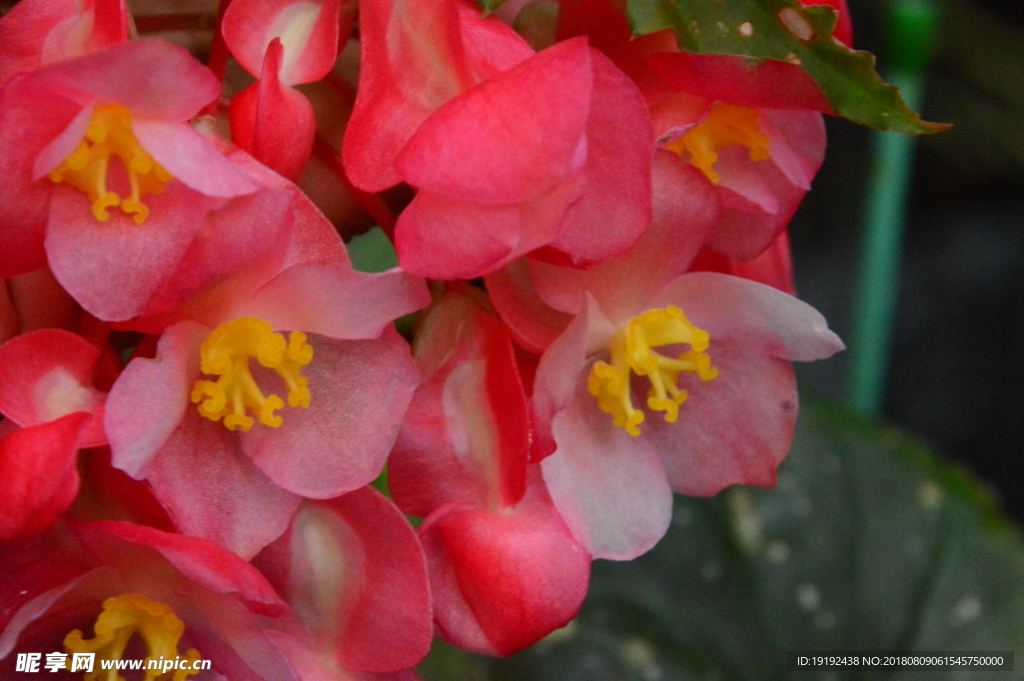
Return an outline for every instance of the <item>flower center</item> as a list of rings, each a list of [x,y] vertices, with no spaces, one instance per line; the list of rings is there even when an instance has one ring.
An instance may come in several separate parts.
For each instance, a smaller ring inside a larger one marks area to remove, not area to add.
[[[679,308],[670,306],[649,310],[634,318],[618,331],[610,343],[611,363],[600,361],[594,364],[588,379],[588,391],[596,398],[600,408],[614,417],[614,424],[635,436],[640,434],[638,425],[644,421],[645,413],[634,408],[630,395],[630,373],[647,377],[651,385],[646,405],[651,409],[665,412],[665,422],[672,423],[678,418],[679,406],[688,398],[688,393],[677,386],[680,373],[697,373],[702,380],[709,381],[718,376],[718,370],[711,367],[711,359],[705,352],[710,344],[707,332],[691,324]],[[653,348],[680,343],[688,344],[692,349],[672,358],[656,352]]]
[[[301,368],[309,364],[313,356],[313,349],[307,342],[307,335],[300,331],[292,331],[287,341],[282,333],[276,333],[268,322],[254,318],[241,318],[219,325],[201,344],[201,371],[205,374],[219,376],[216,381],[198,380],[192,389],[191,401],[198,404],[199,414],[213,421],[221,421],[230,430],[248,431],[255,422],[246,412],[251,410],[265,426],[280,427],[283,418],[274,414],[275,410],[283,408],[285,403],[275,393],[265,396],[250,372],[249,359],[256,358],[260,365],[273,370],[283,379],[288,389],[288,404],[293,407],[308,407],[311,399],[307,379],[301,375]]]
[[[137,225],[144,223],[149,214],[149,209],[140,199],[143,194],[157,194],[162,192],[166,182],[174,177],[156,162],[151,155],[142,148],[132,131],[130,110],[122,105],[110,104],[97,106],[81,143],[62,163],[47,175],[52,182],[69,184],[85,193],[92,202],[92,213],[99,222],[106,222],[109,218],[108,208],[119,207],[122,212],[132,216]],[[111,155],[117,156],[125,167],[131,195],[124,199],[107,187],[108,171]]]
[[[738,144],[748,148],[750,161],[762,161],[771,158],[768,151],[769,139],[762,133],[758,123],[759,110],[751,108],[720,102],[713,104],[705,118],[666,148],[675,152],[701,170],[714,183],[719,183],[720,177],[713,167],[718,158],[719,151],[733,144]]]
[[[147,657],[141,668],[146,669],[145,681],[185,681],[186,677],[196,674],[198,670],[182,669],[172,672],[161,672],[158,664],[155,669],[149,669],[149,660],[173,660],[179,657],[178,643],[184,632],[184,625],[169,606],[148,599],[138,594],[128,594],[107,599],[103,604],[103,609],[93,626],[94,639],[84,640],[81,630],[73,630],[64,638],[64,647],[70,653],[94,653],[97,659],[90,672],[85,672],[84,681],[96,681],[100,679],[122,679],[114,672],[103,668],[102,661],[121,660],[131,638],[138,633],[145,643]],[[184,655],[190,664],[178,666],[191,666],[199,657],[199,653],[191,648]]]

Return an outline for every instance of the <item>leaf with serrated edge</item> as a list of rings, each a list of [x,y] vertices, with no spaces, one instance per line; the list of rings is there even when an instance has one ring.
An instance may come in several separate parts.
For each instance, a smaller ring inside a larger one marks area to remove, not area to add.
[[[898,89],[885,83],[875,71],[875,57],[869,52],[851,50],[832,38],[837,16],[834,9],[822,5],[805,7],[795,0],[718,0],[714,2],[697,2],[693,0],[628,0],[628,13],[635,33],[642,35],[669,28],[677,34],[681,49],[698,53],[727,54],[761,59],[766,58],[800,64],[819,85],[836,114],[877,129],[913,134],[928,134],[946,130],[950,125],[925,122],[906,106]]]

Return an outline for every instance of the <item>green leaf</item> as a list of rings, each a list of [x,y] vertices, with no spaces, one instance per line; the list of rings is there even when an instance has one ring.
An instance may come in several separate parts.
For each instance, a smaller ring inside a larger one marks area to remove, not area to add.
[[[694,52],[737,55],[761,59],[766,58],[801,64],[822,90],[836,114],[875,128],[913,134],[935,133],[947,129],[948,125],[924,122],[906,106],[898,89],[885,83],[875,70],[875,57],[868,52],[851,50],[831,38],[837,15],[832,8],[820,5],[805,7],[795,0],[629,0],[627,10],[635,33],[646,34],[669,28],[676,32],[681,49]]]
[[[677,497],[673,525],[665,539],[650,553],[630,563],[595,562],[590,595],[578,619],[530,649],[505,660],[491,660],[439,645],[422,671],[426,680],[627,681],[821,679],[957,679],[955,673],[854,669],[800,673],[786,671],[786,652],[793,650],[937,651],[942,650],[1015,651],[1018,670],[1024,657],[1024,547],[1016,530],[997,514],[991,495],[968,475],[943,463],[913,439],[893,430],[882,430],[805,397],[793,449],[781,467],[776,489],[734,487],[712,499]],[[985,679],[1020,679],[1019,673],[986,672]]]
[[[479,4],[480,4],[484,11],[484,16],[488,15],[495,10],[505,2],[505,0],[479,0]]]
[[[346,245],[354,268],[360,272],[375,273],[383,272],[398,265],[396,250],[390,240],[380,227],[374,227],[367,232],[354,238]]]

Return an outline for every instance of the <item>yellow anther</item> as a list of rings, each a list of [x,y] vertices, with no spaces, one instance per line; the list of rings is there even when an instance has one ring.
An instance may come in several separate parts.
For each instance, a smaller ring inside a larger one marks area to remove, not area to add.
[[[164,184],[174,177],[158,164],[139,144],[131,128],[131,111],[124,106],[109,104],[97,106],[81,143],[60,165],[47,175],[52,182],[68,184],[84,192],[92,202],[92,213],[97,220],[103,222],[109,220],[108,208],[119,207],[127,215],[131,215],[138,225],[146,221],[150,210],[140,199],[143,194],[157,194],[163,192]],[[123,199],[107,187],[109,161],[112,155],[120,159],[128,176],[129,196]]]
[[[704,382],[718,377],[718,370],[711,366],[711,358],[706,354],[710,341],[708,333],[690,323],[678,307],[651,309],[630,320],[613,338],[609,346],[611,364],[601,361],[594,364],[588,379],[588,391],[596,398],[600,408],[613,416],[615,426],[624,428],[630,435],[640,435],[639,424],[644,421],[644,413],[633,406],[630,395],[631,374],[647,377],[651,385],[648,394],[647,405],[649,409],[665,412],[665,421],[671,423],[678,419],[679,407],[688,397],[688,392],[678,387],[679,376],[683,373],[696,373]],[[654,348],[675,344],[687,344],[692,348],[673,358],[657,353]]]
[[[85,641],[81,630],[73,630],[64,638],[64,646],[68,653],[96,653],[92,672],[84,673],[83,681],[125,681],[116,671],[103,669],[102,661],[122,659],[130,640],[138,633],[145,645],[147,658],[141,667],[146,671],[142,681],[184,681],[189,676],[196,674],[199,670],[185,669],[162,671],[159,664],[153,669],[148,669],[150,660],[173,660],[181,656],[190,662],[178,666],[190,667],[199,657],[199,653],[192,648],[182,656],[178,652],[178,643],[184,632],[184,625],[169,606],[148,599],[138,594],[129,594],[107,599],[103,604],[103,609],[93,626],[94,638]]]
[[[762,161],[771,158],[768,150],[769,138],[761,132],[758,122],[759,113],[757,109],[720,102],[713,104],[705,118],[668,147],[702,171],[713,182],[717,184],[721,178],[713,167],[718,158],[718,151],[737,143],[748,148],[748,155],[751,161]]]
[[[301,369],[313,360],[313,348],[308,344],[306,333],[293,331],[286,342],[283,334],[275,332],[268,322],[254,318],[240,318],[220,325],[202,342],[200,370],[205,374],[219,376],[216,381],[200,380],[195,383],[191,395],[191,402],[198,404],[199,414],[213,421],[221,421],[230,430],[248,431],[256,421],[246,413],[251,411],[262,424],[277,428],[283,423],[282,417],[274,413],[284,407],[284,401],[275,394],[264,395],[250,371],[249,359],[254,357],[262,366],[275,371],[287,387],[288,404],[293,407],[308,407],[311,401],[307,378],[301,375]]]

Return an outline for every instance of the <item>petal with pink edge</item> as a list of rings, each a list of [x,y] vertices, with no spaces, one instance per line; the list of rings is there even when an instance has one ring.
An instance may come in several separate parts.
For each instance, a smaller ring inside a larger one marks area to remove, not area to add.
[[[489,508],[512,506],[525,494],[526,474],[530,451],[530,429],[527,401],[508,329],[492,314],[485,312],[473,298],[470,294],[448,293],[433,305],[417,333],[415,356],[425,375],[405,417],[389,461],[388,482],[394,499],[406,513],[422,517],[448,502],[464,499]]]
[[[238,435],[220,424],[201,417],[193,406],[150,463],[147,478],[160,502],[167,508],[176,526],[185,534],[208,539],[248,559],[284,532],[300,502],[299,497],[283,489],[267,478],[241,450]]]
[[[689,398],[681,405],[677,422],[667,423],[657,414],[650,414],[642,426],[643,433],[662,458],[670,484],[676,492],[699,496],[709,496],[732,484],[755,484],[774,487],[777,466],[789,451],[796,419],[798,398],[792,368],[789,362],[773,357],[767,357],[737,343],[713,341],[708,353],[720,374],[714,380],[705,382],[690,376],[682,376],[678,385],[689,392]]]
[[[132,128],[141,145],[173,176],[192,189],[212,197],[231,197],[249,193],[258,189],[260,185],[230,161],[201,135],[186,124],[138,117],[132,120]]]
[[[533,199],[578,171],[587,157],[587,125],[593,81],[591,66],[592,57],[584,39],[574,39],[560,43],[469,90],[444,105],[424,121],[397,158],[395,165],[404,180],[415,186],[462,200],[491,203],[514,203]]]
[[[558,449],[540,464],[554,504],[577,540],[596,558],[630,560],[644,553],[656,544],[668,529],[672,510],[672,494],[661,459],[652,444],[642,437],[634,437],[614,425],[611,417],[599,409],[595,399],[587,393],[584,379],[580,381],[570,405],[555,415],[552,421],[552,431]]]
[[[146,477],[151,459],[164,444],[191,406],[190,395],[193,384],[199,377],[200,345],[211,330],[193,322],[183,322],[168,329],[160,338],[155,359],[135,358],[129,363],[111,389],[106,403],[105,426],[112,453],[112,464],[137,480]]]
[[[329,501],[305,504],[296,517],[291,532],[291,566],[289,599],[304,625],[342,668],[370,672],[397,672],[418,663],[427,653],[433,635],[425,559],[417,537],[400,511],[376,490],[366,487]]]
[[[279,413],[284,423],[280,428],[263,427],[261,423],[241,435],[242,448],[257,467],[282,488],[309,498],[330,498],[366,485],[378,476],[395,441],[403,417],[419,380],[419,372],[409,353],[408,345],[391,327],[375,340],[338,340],[313,335],[308,340],[314,352],[313,361],[302,370],[307,378],[311,395],[309,408],[287,407]]]
[[[93,216],[88,198],[75,188],[54,186],[45,243],[51,269],[58,280],[83,308],[104,321],[122,321],[141,313],[162,282],[178,268],[213,201],[200,196],[178,183],[170,183],[162,194],[144,196],[151,214],[142,226],[116,209],[111,209],[108,222],[99,222]]]
[[[510,263],[505,267],[485,277],[485,284],[493,305],[512,332],[518,344],[532,352],[541,353],[565,330],[572,317],[553,308],[541,299],[530,276],[530,269],[526,260],[522,259]]]
[[[70,505],[78,490],[79,480],[76,470],[77,441],[88,415],[81,413],[75,413],[48,423],[18,430],[0,438],[0,539],[4,541],[38,532],[54,522]]]
[[[23,427],[32,426],[57,419],[75,412],[90,412],[99,401],[96,392],[90,389],[92,372],[99,357],[99,350],[83,338],[71,332],[58,329],[40,329],[16,337],[0,346],[0,412]]]
[[[258,78],[266,78],[268,74],[264,56],[271,41],[277,37],[284,47],[284,58],[274,70],[286,86],[321,80],[333,67],[338,53],[340,0],[239,0],[229,5],[222,22],[223,35],[228,47],[239,62],[249,73]]]
[[[78,11],[77,3],[72,0],[23,0],[10,8],[0,20],[0,89],[16,74],[30,72],[42,66],[42,47],[48,34],[61,22],[76,15]]]
[[[590,49],[593,72],[593,97],[586,129],[588,144],[585,171],[587,184],[581,199],[568,209],[557,238],[550,245],[571,255],[576,263],[591,263],[622,254],[634,244],[647,227],[651,219],[651,168],[654,151],[654,132],[643,96],[635,84],[606,57],[596,50]]]
[[[125,105],[136,114],[172,122],[184,121],[192,117],[204,106],[220,95],[220,84],[211,72],[182,47],[160,39],[139,39],[113,45],[105,51],[44,67],[33,76],[57,90],[78,91],[77,100],[84,104],[97,100]]]
[[[0,252],[0,277],[10,277],[43,267],[46,263],[46,254],[43,245],[50,195],[53,184],[47,179],[35,179],[32,172],[35,159],[46,146],[72,123],[81,110],[80,106],[52,92],[33,78],[17,78],[6,87],[0,100],[0,178],[0,203],[4,208],[3,218],[0,222],[0,241],[4,245]]]
[[[712,272],[695,272],[682,275],[671,282],[651,300],[651,307],[678,306],[695,325],[709,332],[713,348],[716,340],[727,340],[741,344],[751,352],[793,361],[810,361],[827,358],[845,347],[840,339],[830,330],[824,317],[811,306],[770,286],[728,275]]]
[[[236,311],[237,316],[251,315],[269,321],[274,328],[300,330],[339,339],[355,340],[377,338],[392,320],[425,307],[431,302],[425,282],[396,268],[385,272],[373,274],[359,272],[348,266],[337,264],[305,264],[288,268],[257,291],[250,301],[241,304]]]
[[[228,551],[208,540],[164,531],[127,522],[97,521],[89,524],[91,528],[107,533],[137,545],[153,548],[181,573],[197,584],[218,593],[235,595],[252,610],[266,616],[280,615],[288,608],[260,572],[235,554]]]
[[[470,279],[492,273],[514,259],[550,242],[555,237],[566,210],[583,192],[583,176],[577,175],[534,200],[519,204],[500,205],[466,201],[427,191],[420,191],[409,206],[400,215],[396,224],[395,243],[400,265],[408,272],[433,279]]]
[[[435,617],[445,639],[458,646],[484,654],[507,655],[527,647],[568,622],[578,611],[587,592],[591,557],[574,539],[553,506],[538,475],[531,483],[527,496],[513,510],[489,511],[457,503],[443,507],[425,521],[420,532],[431,569]]]
[[[361,0],[359,8],[360,17],[361,59],[360,81],[355,104],[344,136],[343,159],[346,172],[355,186],[366,191],[380,191],[401,182],[402,178],[393,164],[405,144],[430,113],[474,83],[467,69],[459,28],[457,0]]]

